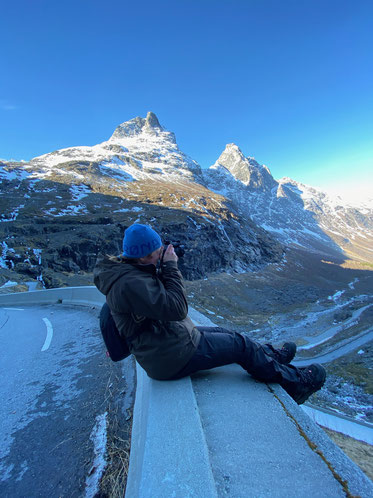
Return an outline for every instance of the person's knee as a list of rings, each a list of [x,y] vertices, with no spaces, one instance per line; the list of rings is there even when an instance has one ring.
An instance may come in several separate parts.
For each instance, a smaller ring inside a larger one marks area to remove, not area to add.
[[[256,353],[258,349],[259,345],[244,335],[237,332],[234,332],[234,346],[236,351],[238,352],[245,353],[250,356]]]

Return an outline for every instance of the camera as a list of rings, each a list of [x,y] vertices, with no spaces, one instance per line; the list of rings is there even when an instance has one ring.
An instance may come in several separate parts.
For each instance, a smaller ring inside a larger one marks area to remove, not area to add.
[[[178,257],[179,258],[183,257],[185,253],[185,245],[183,244],[181,244],[180,240],[172,242],[173,241],[165,240],[164,243],[164,248],[162,256],[162,261],[164,256],[166,250],[167,250],[168,245],[172,244],[175,252]]]

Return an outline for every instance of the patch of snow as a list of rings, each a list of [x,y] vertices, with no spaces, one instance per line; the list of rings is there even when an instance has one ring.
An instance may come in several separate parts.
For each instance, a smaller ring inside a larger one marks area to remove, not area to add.
[[[17,180],[20,181],[27,179],[30,175],[26,170],[18,168],[17,169],[13,169],[10,171],[4,169],[4,167],[0,167],[0,177],[2,180],[5,179],[9,181]]]
[[[1,288],[12,287],[18,285],[18,283],[17,282],[9,281],[7,282],[0,287]]]
[[[4,240],[1,244],[2,248],[0,259],[0,267],[3,268],[8,268],[7,264],[5,262],[6,256],[9,249],[9,248],[6,242]]]
[[[67,206],[66,208],[61,210],[57,212],[57,208],[52,208],[48,211],[44,211],[45,214],[50,216],[59,217],[69,215],[74,215],[87,214],[88,212],[85,205],[78,205],[76,206]]]
[[[139,175],[135,173],[135,169],[133,167],[129,166],[123,161],[116,157],[106,161],[103,161],[99,164],[100,172],[105,175],[107,175],[113,178],[116,178],[121,181],[131,182],[135,181],[138,176]],[[126,169],[123,167],[126,166]],[[131,171],[131,173],[128,172]]]
[[[323,234],[319,234],[306,228],[302,228],[304,229],[300,230],[304,233],[311,235],[313,237],[323,240],[328,240],[328,237]]]
[[[22,480],[23,476],[29,469],[28,465],[26,460],[24,460],[21,464],[21,469],[16,479],[16,482],[18,482]]]
[[[45,283],[43,279],[43,277],[41,273],[38,277],[37,275],[37,281],[41,282],[43,288],[46,288]],[[29,290],[31,290],[30,287]]]
[[[96,417],[96,423],[91,433],[90,438],[93,442],[94,446],[94,451],[95,457],[90,472],[86,479],[86,483],[85,498],[93,498],[97,493],[99,489],[99,483],[104,471],[106,464],[107,425],[107,411],[105,413]]]
[[[227,240],[231,246],[231,247],[235,247],[234,246],[231,240],[226,232],[226,231],[221,223],[220,223],[217,225],[219,229],[224,235]]]
[[[10,217],[8,218],[2,218],[1,217],[0,222],[8,222],[16,220],[18,216],[19,212],[20,209],[24,208],[24,205],[21,205],[16,208],[10,213]]]
[[[357,278],[356,277],[353,281],[348,284],[349,288],[351,289],[355,289],[355,286],[354,285],[360,280]]]
[[[34,256],[35,255],[38,259],[38,264],[41,265],[41,257],[42,249],[33,249]]]
[[[332,296],[328,296],[328,299],[331,300],[335,301],[339,300],[342,295],[344,294],[345,290],[340,290],[342,291],[338,291]]]
[[[81,185],[73,185],[70,187],[70,191],[72,198],[72,200],[77,201],[79,201],[90,193],[91,193],[91,189],[87,186],[83,184]]]
[[[38,282],[31,281],[29,282],[25,282],[25,283],[28,287],[28,292],[33,291],[37,289]],[[36,279],[39,280],[39,277]]]
[[[260,225],[263,229],[267,231],[274,232],[284,235],[287,235],[288,231],[285,229],[281,229],[275,228],[271,226],[264,223],[260,224]]]
[[[122,208],[114,211],[115,213],[122,212],[128,212],[131,210],[127,208]],[[99,206],[94,206],[97,207],[101,207]]]

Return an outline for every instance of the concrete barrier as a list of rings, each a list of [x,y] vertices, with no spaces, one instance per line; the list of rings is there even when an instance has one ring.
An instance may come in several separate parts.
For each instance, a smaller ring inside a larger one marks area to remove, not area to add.
[[[363,498],[373,496],[373,484],[365,475],[327,436],[278,385],[269,386],[255,382],[236,365],[232,365],[176,381],[162,382],[150,379],[141,367],[137,366],[137,384],[126,498],[210,498],[230,496],[234,498],[267,497],[298,497],[307,495],[341,497],[358,495]],[[13,306],[57,303],[94,306],[101,306],[105,299],[94,286],[65,288],[0,295],[0,306]],[[214,325],[206,317],[191,309],[190,313],[193,320],[203,325]]]
[[[137,364],[137,387],[132,430],[130,462],[125,498],[186,497],[218,497],[211,467],[207,446],[198,408],[189,377],[171,382],[156,381],[149,378],[143,369]]]
[[[53,304],[57,303],[81,305],[92,306],[102,306],[105,301],[105,296],[98,291],[96,287],[92,286],[82,286],[80,287],[65,287],[59,288],[16,293],[6,294],[0,295],[0,305],[16,306],[38,304]]]

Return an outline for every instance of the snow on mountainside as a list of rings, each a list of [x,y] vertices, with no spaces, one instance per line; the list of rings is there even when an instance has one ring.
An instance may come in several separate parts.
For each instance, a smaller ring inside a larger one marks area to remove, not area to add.
[[[32,177],[44,178],[60,176],[65,176],[70,166],[77,162],[92,162],[96,167],[97,174],[112,177],[122,182],[127,181],[142,180],[156,176],[161,180],[168,180],[170,175],[190,180],[202,173],[199,165],[180,150],[177,145],[174,134],[164,129],[159,123],[157,118],[153,113],[148,112],[146,119],[138,117],[133,119],[118,126],[111,137],[106,141],[91,147],[82,146],[63,149],[34,158],[24,170],[33,172]],[[77,175],[70,169],[72,177]]]
[[[234,209],[226,207],[226,199],[205,187],[200,166],[178,148],[174,134],[164,129],[153,113],[148,113],[146,119],[139,117],[119,125],[109,140],[91,147],[74,147],[60,150],[34,158],[28,163],[0,162],[0,243],[2,247],[0,258],[0,285],[3,276],[13,281],[30,276],[37,279],[47,287],[53,287],[72,282],[69,276],[92,271],[98,253],[119,254],[124,229],[134,222],[151,223],[166,240],[181,241],[189,248],[180,264],[186,278],[201,278],[210,272],[226,270],[241,272],[256,268],[268,263],[281,261],[283,247],[249,219],[240,217]]]
[[[204,172],[205,183],[208,188],[228,198],[234,206],[240,210],[241,214],[250,217],[255,223],[271,233],[285,244],[298,246],[317,252],[337,254],[343,249],[346,254],[368,261],[373,261],[373,209],[368,206],[357,208],[344,203],[339,199],[330,196],[318,189],[301,184],[289,178],[283,178],[277,181],[272,176],[268,168],[257,163],[253,158],[245,157],[236,144],[228,144],[216,163]]]

